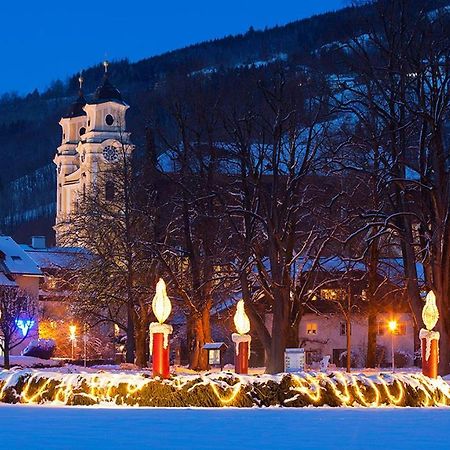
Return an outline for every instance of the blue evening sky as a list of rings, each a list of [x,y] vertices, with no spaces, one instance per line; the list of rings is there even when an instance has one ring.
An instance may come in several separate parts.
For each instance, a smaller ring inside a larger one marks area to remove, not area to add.
[[[345,6],[349,2],[344,0],[158,0],[19,0],[7,1],[2,4],[2,17],[0,31],[0,48],[2,60],[0,72],[0,93],[10,91],[25,93],[36,88],[44,90],[53,79],[63,78],[107,58],[112,60],[126,57],[133,61],[205,40],[243,32],[252,26],[256,29],[284,24],[294,20]]]

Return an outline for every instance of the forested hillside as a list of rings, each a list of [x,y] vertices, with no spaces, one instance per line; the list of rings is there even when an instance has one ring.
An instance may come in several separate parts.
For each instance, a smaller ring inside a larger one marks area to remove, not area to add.
[[[232,95],[250,101],[252,88],[281,67],[288,78],[303,83],[320,76],[329,89],[338,81],[350,75],[346,43],[350,40],[363,43],[366,31],[372,22],[373,6],[369,4],[357,7],[349,7],[334,13],[330,13],[265,30],[249,30],[244,34],[202,43],[133,63],[124,60],[112,62],[110,69],[111,80],[120,89],[129,105],[128,123],[138,154],[148,148],[150,136],[157,136],[154,129],[163,129],[170,134],[170,123],[166,113],[168,100],[178,88],[177,96],[188,102],[196,97],[196,87],[207,85],[225,96]],[[2,160],[0,167],[0,232],[10,234],[22,241],[32,234],[45,234],[51,238],[55,207],[55,180],[52,160],[60,139],[59,119],[76,94],[78,74],[74,74],[69,80],[54,82],[48,90],[42,93],[35,91],[23,97],[12,94],[4,94],[0,100],[0,145]],[[92,93],[100,82],[103,71],[102,64],[84,70],[84,89],[86,94]],[[436,0],[427,4],[428,9],[433,10],[447,5],[450,1]],[[412,3],[421,8],[423,3],[418,0]]]

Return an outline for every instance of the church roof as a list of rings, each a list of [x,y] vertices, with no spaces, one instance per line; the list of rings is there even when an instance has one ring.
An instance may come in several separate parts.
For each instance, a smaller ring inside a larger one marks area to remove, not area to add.
[[[119,90],[109,81],[108,75],[109,74],[105,73],[102,83],[96,90],[94,95],[94,99],[92,103],[96,104],[111,101],[124,104],[122,96]]]
[[[71,118],[83,116],[87,115],[83,108],[86,104],[87,103],[85,99],[81,90],[80,89],[79,95],[76,100],[76,101],[72,103],[69,109],[65,115],[64,114],[63,118]]]

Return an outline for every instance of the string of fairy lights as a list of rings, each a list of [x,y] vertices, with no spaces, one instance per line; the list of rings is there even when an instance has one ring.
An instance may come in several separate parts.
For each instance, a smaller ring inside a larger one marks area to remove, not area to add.
[[[99,375],[79,374],[53,374],[56,376],[46,377],[41,373],[30,373],[18,395],[20,403],[29,404],[38,404],[48,402],[61,405],[72,404],[75,395],[80,395],[95,403],[117,403],[118,387],[125,386],[125,391],[122,395],[122,402],[137,395],[150,383],[161,383],[168,384],[178,390],[184,389],[187,382],[194,384],[187,390],[191,391],[198,385],[208,385],[221,406],[233,406],[241,394],[246,395],[252,386],[259,388],[272,378],[267,378],[230,376],[229,380],[236,384],[228,384],[223,376],[219,379],[209,376],[176,378],[172,380],[150,380],[146,377],[121,373],[111,374],[106,377]],[[336,372],[330,375],[324,373],[291,375],[287,375],[290,379],[289,388],[293,395],[284,402],[288,404],[300,396],[310,404],[316,406],[325,405],[332,393],[334,406],[351,406],[356,405],[368,407],[389,406],[404,406],[408,386],[414,388],[422,406],[450,406],[450,386],[442,379],[433,380],[420,374],[389,375],[387,379],[380,375],[368,376]],[[4,400],[9,388],[14,388],[18,382],[17,373],[11,373],[1,382],[0,401]]]

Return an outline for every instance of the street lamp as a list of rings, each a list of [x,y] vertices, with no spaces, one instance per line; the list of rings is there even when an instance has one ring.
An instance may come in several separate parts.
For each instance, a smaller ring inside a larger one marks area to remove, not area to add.
[[[76,325],[70,325],[69,328],[69,339],[71,342],[71,355],[72,361],[74,358],[74,349],[76,341],[76,329],[77,329]]]
[[[391,333],[391,347],[392,367],[392,372],[395,372],[395,368],[394,351],[394,335],[397,329],[398,325],[397,321],[396,320],[392,320],[388,322],[388,327]]]

